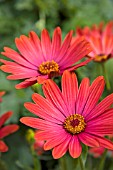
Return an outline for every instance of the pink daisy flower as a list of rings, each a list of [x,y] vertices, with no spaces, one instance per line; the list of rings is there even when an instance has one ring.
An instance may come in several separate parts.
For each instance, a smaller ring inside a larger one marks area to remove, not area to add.
[[[5,91],[0,91],[0,102],[2,102],[2,97],[5,93]]]
[[[70,31],[66,36],[63,42],[61,37],[62,35],[61,30],[58,26],[54,31],[53,36],[51,41],[48,31],[44,29],[41,34],[41,39],[39,39],[39,38],[35,32],[31,31],[28,37],[24,35],[21,35],[20,38],[16,38],[15,41],[17,47],[20,52],[20,53],[17,52],[7,47],[4,48],[5,52],[2,52],[3,55],[9,58],[14,61],[14,62],[1,59],[0,61],[5,64],[0,68],[5,72],[10,73],[12,73],[7,78],[11,80],[24,79],[26,80],[22,82],[16,86],[17,89],[24,88],[25,88],[34,84],[37,82],[37,78],[41,77],[41,79],[47,79],[62,74],[64,70],[68,69],[69,70],[74,70],[80,67],[85,65],[91,60],[87,60],[78,64],[74,65],[76,63],[80,60],[91,51],[91,48],[88,42],[82,37],[78,38],[72,45],[71,43],[73,31]]]
[[[8,146],[4,143],[2,139],[10,134],[11,134],[18,130],[19,126],[15,124],[4,126],[3,125],[7,120],[8,119],[12,116],[12,112],[10,111],[5,113],[0,117],[0,152],[6,152],[8,150]]]
[[[113,102],[113,94],[110,95],[98,104],[97,103],[104,89],[104,80],[102,76],[99,76],[90,86],[88,78],[84,78],[81,83],[78,90],[78,84],[77,79],[75,74],[65,71],[62,78],[62,93],[56,84],[51,80],[46,80],[43,85],[43,89],[46,99],[38,94],[37,93],[33,94],[32,98],[35,104],[31,103],[25,103],[25,107],[30,111],[40,117],[39,118],[25,117],[21,118],[20,121],[25,124],[29,126],[40,130],[36,133],[35,138],[39,140],[45,140],[44,149],[47,150],[53,149],[52,153],[54,158],[57,159],[61,157],[69,150],[70,155],[74,158],[81,156],[82,148],[81,143],[91,147],[99,147],[99,146],[113,150],[113,143],[104,137],[104,135],[113,134],[113,108],[110,108],[110,106]]]
[[[90,29],[89,27],[82,28],[84,29],[79,28],[77,29],[77,33],[78,37],[83,36],[85,37],[87,41],[89,41],[93,50],[91,53],[89,53],[88,57],[91,57],[95,60],[93,61],[100,62],[105,61],[110,58],[113,57],[113,21],[111,21],[105,26],[107,27],[103,28],[103,23],[99,23],[101,24],[98,26],[96,25],[92,25],[94,26]]]

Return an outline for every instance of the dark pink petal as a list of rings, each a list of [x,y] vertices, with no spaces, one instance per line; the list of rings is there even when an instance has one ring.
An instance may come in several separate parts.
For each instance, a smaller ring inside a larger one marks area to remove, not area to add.
[[[36,70],[27,68],[19,65],[13,66],[15,65],[5,65],[1,66],[1,67],[4,72],[6,72],[15,74],[22,73],[28,73],[29,75],[30,72],[35,75],[36,73],[36,77],[38,75],[37,70],[36,68]]]
[[[87,117],[88,115],[96,105],[100,97],[101,96],[104,89],[105,82],[104,81],[103,76],[100,76],[94,80],[91,86],[90,86],[88,99],[82,114],[83,114],[84,117]]]
[[[70,45],[70,47],[64,58],[62,60],[62,65],[61,63],[62,68],[66,68],[73,64],[75,64],[75,62],[77,62],[81,59],[86,55],[90,53],[88,52],[91,52],[91,48],[89,43],[83,38],[80,38],[77,43],[73,43],[71,47]]]
[[[88,146],[93,147],[99,147],[100,145],[100,144],[97,138],[93,135],[83,132],[79,133],[78,137],[81,142]]]
[[[78,158],[80,155],[82,151],[82,148],[78,138],[76,134],[75,136],[73,136],[69,144],[69,151],[70,155],[74,158]]]
[[[99,136],[100,137],[97,137],[98,142],[99,141],[101,147],[107,148],[108,149],[113,150],[113,142],[112,142],[105,138]]]
[[[55,147],[55,146],[59,145],[65,141],[65,139],[66,141],[69,136],[69,134],[68,133],[64,131],[64,135],[63,132],[61,135],[60,133],[56,136],[54,137],[53,135],[53,138],[48,139],[44,145],[44,150],[49,150]]]
[[[67,103],[67,104],[69,107],[70,113],[68,114],[72,114],[75,113],[75,108],[76,110],[75,106],[76,100],[78,93],[78,84],[76,75],[73,73],[71,73],[67,71],[65,71],[62,77],[62,93],[64,97],[64,99]]]
[[[7,152],[8,151],[8,147],[7,146],[4,142],[0,140],[0,152]]]
[[[87,101],[87,99],[89,95],[89,79],[88,78],[84,78],[81,83],[79,89],[79,91],[76,104],[76,113],[81,114],[82,114],[82,112],[84,108]]]
[[[0,117],[0,128],[7,120],[8,119],[12,116],[13,112],[10,111],[5,113]]]
[[[62,135],[65,136],[63,135],[67,133],[63,128],[59,129],[61,128],[58,129],[54,130],[56,129],[42,131],[38,130],[39,131],[35,133],[35,139],[38,140],[48,140],[53,138],[57,138],[59,135],[59,133],[61,137]]]
[[[92,110],[89,114],[87,118],[87,122],[88,121],[95,118],[106,110],[111,106],[112,103],[113,105],[113,94],[111,94],[105,98]]]
[[[71,71],[75,70],[80,67],[87,65],[88,63],[92,61],[92,58],[91,58],[89,59],[88,59],[80,63],[68,68],[65,68],[69,71]],[[61,74],[62,72],[64,70],[61,70]]]
[[[54,105],[54,107],[56,107],[64,116],[68,116],[69,114],[69,109],[60,90],[56,84],[51,80],[47,80],[47,82],[46,80],[43,86],[43,90],[46,97],[48,101]]]
[[[71,42],[72,38],[73,31],[70,31],[66,36],[63,43],[62,44],[61,48],[60,49],[60,53],[59,51],[58,56],[55,60],[58,64],[59,63],[60,66],[61,64],[63,59],[67,52]]]
[[[15,41],[17,47],[20,52],[25,59],[35,66],[39,65],[38,64],[38,61],[34,52],[30,47],[29,44],[28,40],[29,41],[27,37],[25,39],[25,36],[23,35],[21,36],[19,37],[21,38],[16,38]]]
[[[18,66],[18,64],[14,62],[9,61],[2,59],[0,59],[0,62],[4,63],[6,65],[14,66]],[[0,68],[2,71],[1,67]]]
[[[69,146],[68,146],[71,139],[71,138],[70,134],[68,138],[67,136],[67,138],[64,142],[57,146],[53,149],[52,154],[54,158],[54,159],[58,159],[64,155],[67,151]]]
[[[24,57],[12,49],[7,47],[4,47],[4,51],[6,51],[1,53],[1,54],[13,60],[21,65],[22,65],[29,68],[35,69],[37,67],[33,65],[28,61],[24,58],[22,58]]]
[[[49,106],[49,107],[46,108],[46,105],[44,104],[45,100],[43,103],[43,100],[41,102],[39,99],[40,102],[40,104],[42,102],[42,106],[44,105],[46,109],[45,109],[42,107],[41,108],[41,104],[40,105],[40,106],[37,104],[30,103],[26,103],[24,104],[25,108],[29,110],[31,112],[35,114],[43,119],[48,120],[48,121],[57,123],[61,124],[63,120],[62,121],[62,117],[58,114],[59,112],[58,110],[58,113],[55,107],[55,109],[51,107],[51,103]]]
[[[48,31],[45,29],[44,29],[41,34],[41,45],[43,54],[46,61],[52,61],[50,60],[54,57],[51,57],[51,41]]]
[[[19,120],[26,125],[31,127],[34,128],[41,130],[51,130],[49,131],[53,130],[52,131],[56,130],[56,131],[63,128],[63,127],[57,124],[51,122],[36,118],[28,117],[24,117]]]
[[[61,39],[62,41],[61,37],[61,33],[62,35],[60,27],[57,27],[54,31],[54,32],[52,40],[52,45],[51,49],[52,47],[51,51],[51,55],[52,59],[55,59],[53,60],[58,61],[56,59],[58,58],[61,45]]]
[[[15,124],[11,125],[4,126],[4,127],[0,129],[0,139],[4,138],[4,137],[9,135],[13,133],[19,129],[19,126]]]
[[[19,89],[26,88],[33,85],[34,84],[38,82],[35,80],[33,81],[25,81],[20,83],[15,86],[16,89]],[[26,80],[27,80],[27,79],[26,78]]]
[[[30,42],[31,40],[34,45],[34,49],[35,48],[37,55],[38,59],[37,63],[38,61],[40,65],[44,60],[44,56],[42,51],[41,44],[40,40],[36,33],[33,31],[31,31],[29,35],[30,37]]]
[[[39,108],[47,112],[46,113],[48,112],[49,115],[55,117],[55,118],[58,117],[60,117],[58,118],[62,121],[64,121],[65,117],[59,110],[55,107],[47,100],[43,97],[36,93],[35,92],[32,96],[33,101],[36,103]]]

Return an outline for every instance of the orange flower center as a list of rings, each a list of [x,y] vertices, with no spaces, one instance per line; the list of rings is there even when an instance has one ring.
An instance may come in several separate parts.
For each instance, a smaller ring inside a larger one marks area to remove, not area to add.
[[[53,60],[51,61],[43,62],[39,67],[40,74],[41,73],[45,75],[52,73],[59,73],[59,65]]]
[[[68,116],[65,120],[63,126],[64,126],[64,130],[65,129],[70,133],[74,135],[74,134],[79,133],[83,131],[84,131],[86,124],[84,120],[84,117],[79,114],[75,114]]]
[[[105,55],[102,54],[95,56],[94,60],[97,62],[105,61],[108,57],[108,55]]]

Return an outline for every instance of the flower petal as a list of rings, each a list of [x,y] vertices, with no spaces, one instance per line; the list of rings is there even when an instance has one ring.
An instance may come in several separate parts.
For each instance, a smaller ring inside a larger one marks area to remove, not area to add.
[[[69,144],[69,151],[70,155],[74,158],[78,158],[80,155],[82,151],[82,147],[81,146],[78,138],[77,135],[75,136],[73,136]]]
[[[46,97],[49,102],[53,104],[53,106],[57,108],[64,116],[68,116],[69,114],[69,109],[60,90],[56,84],[51,80],[47,80],[43,85],[43,90]]]
[[[8,119],[12,116],[13,112],[11,111],[4,113],[0,118],[0,128],[7,120]]]
[[[90,86],[88,99],[82,114],[84,117],[87,117],[88,115],[96,105],[104,89],[105,82],[104,81],[103,76],[100,76],[94,80],[91,86]]]
[[[4,137],[9,135],[15,132],[19,129],[19,126],[15,124],[11,125],[4,126],[4,127],[0,129],[0,139],[4,138]]]
[[[70,113],[71,114],[75,113],[75,108],[76,110],[75,106],[76,100],[78,93],[78,84],[76,75],[73,73],[71,73],[67,71],[66,70],[63,74],[62,79],[62,93],[64,97],[64,99],[69,107]]]
[[[52,154],[54,158],[54,159],[58,159],[64,155],[68,149],[68,146],[71,139],[71,136],[68,136],[66,140],[59,145],[54,148],[52,152]]]
[[[100,145],[100,144],[97,138],[93,135],[88,133],[82,132],[78,135],[79,140],[86,145],[92,147],[99,147]]]
[[[7,146],[4,142],[0,140],[0,152],[7,152],[8,151],[8,147]]]
[[[89,79],[88,78],[84,78],[81,83],[79,89],[79,91],[76,104],[76,113],[82,114],[82,112],[84,108],[87,101],[87,99],[89,95]]]

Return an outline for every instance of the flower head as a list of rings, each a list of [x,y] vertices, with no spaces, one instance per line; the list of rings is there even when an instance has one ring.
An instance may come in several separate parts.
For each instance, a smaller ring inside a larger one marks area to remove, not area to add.
[[[81,83],[78,90],[78,84],[76,76],[73,72],[64,71],[62,78],[62,93],[56,84],[51,80],[46,80],[43,85],[43,89],[46,99],[38,94],[33,94],[32,98],[35,104],[31,103],[25,103],[25,107],[30,111],[40,117],[38,118],[25,117],[20,119],[21,122],[29,126],[40,130],[35,135],[35,139],[41,140],[45,140],[44,149],[47,150],[53,149],[52,153],[54,158],[60,158],[69,150],[70,155],[74,158],[79,157],[82,151],[81,143],[91,147],[99,147],[99,146],[113,150],[113,143],[108,140],[109,139],[104,138],[105,135],[112,134],[113,130],[113,108],[109,108],[113,102],[113,94],[110,95],[103,100],[98,104],[97,103],[104,89],[104,80],[102,76],[98,76],[90,86],[88,78],[84,78]]]
[[[2,52],[3,55],[9,58],[14,61],[8,61],[1,59],[0,61],[5,64],[1,66],[1,70],[5,71],[3,72],[12,73],[7,78],[12,80],[21,79],[26,79],[23,82],[17,85],[16,84],[16,89],[25,88],[32,85],[36,83],[38,77],[38,80],[46,79],[50,78],[54,76],[57,76],[62,74],[64,70],[68,69],[69,70],[73,70],[79,67],[86,65],[90,60],[87,60],[78,64],[74,65],[76,63],[80,60],[91,51],[91,48],[89,43],[82,37],[78,38],[73,44],[71,42],[72,38],[72,34],[73,32],[71,31],[67,34],[63,42],[61,37],[62,35],[61,30],[58,26],[54,31],[53,36],[51,41],[48,31],[44,29],[41,34],[41,39],[39,39],[39,38],[35,32],[31,31],[28,37],[24,35],[21,35],[20,38],[16,38],[15,41],[17,47],[19,51],[19,53],[7,47],[4,48],[5,52]]]
[[[113,21],[110,21],[103,30],[103,23],[99,23],[101,24],[99,26],[95,25],[92,25],[94,26],[90,29],[89,27],[82,28],[84,29],[78,28],[77,30],[77,34],[80,38],[80,36],[84,36],[85,37],[87,41],[89,41],[92,47],[93,51],[90,53],[89,53],[88,57],[93,57],[94,61],[98,62],[102,62],[105,61],[110,58],[113,57]]]
[[[9,112],[8,112],[4,114],[0,117],[0,152],[6,152],[8,149],[7,145],[4,143],[2,139],[10,134],[11,134],[18,130],[19,126],[15,124],[4,126],[3,125],[7,120],[8,119],[11,117],[12,113],[10,110]]]
[[[0,91],[0,102],[2,102],[2,97],[5,93],[5,91]]]

